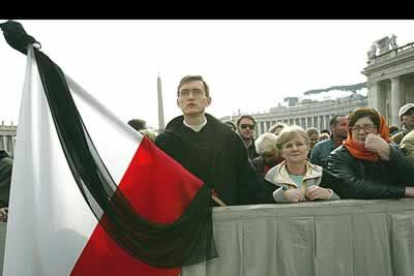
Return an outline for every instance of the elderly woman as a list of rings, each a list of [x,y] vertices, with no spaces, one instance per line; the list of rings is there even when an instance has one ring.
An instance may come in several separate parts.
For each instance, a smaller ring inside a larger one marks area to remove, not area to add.
[[[265,175],[269,169],[283,161],[283,157],[280,156],[276,147],[276,143],[277,137],[274,133],[264,133],[258,137],[255,141],[255,146],[257,152],[260,156],[253,159],[252,161],[257,173],[261,176]]]
[[[271,168],[265,176],[266,181],[273,185],[274,189],[273,194],[273,199],[278,203],[298,202],[305,201],[321,200],[340,199],[332,190],[324,188],[320,186],[323,176],[323,171],[322,167],[310,163],[307,159],[310,146],[310,142],[308,134],[300,126],[291,126],[283,129],[279,135],[276,144],[277,148],[282,156],[286,160],[275,167]]]
[[[331,153],[327,162],[327,169],[332,174],[333,180],[329,186],[342,198],[371,199],[414,197],[414,188],[410,187],[414,182],[414,163],[405,157],[400,149],[393,145],[390,145],[389,130],[382,115],[375,110],[370,108],[362,108],[352,112],[349,116],[349,124],[348,137],[343,144]]]

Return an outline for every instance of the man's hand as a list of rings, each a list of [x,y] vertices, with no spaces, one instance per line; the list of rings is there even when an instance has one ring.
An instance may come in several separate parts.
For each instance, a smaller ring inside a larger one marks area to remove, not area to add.
[[[312,201],[318,199],[329,199],[331,196],[331,192],[328,190],[324,188],[314,185],[313,185],[306,188],[306,192],[305,195],[307,199]]]
[[[5,222],[7,222],[8,216],[8,207],[2,207],[4,208],[0,208],[0,221]]]
[[[376,135],[372,133],[368,134],[365,140],[365,148],[370,151],[377,153],[380,156],[382,160],[386,160],[387,161],[389,160],[390,152],[390,147],[388,143],[378,135]]]
[[[305,199],[305,195],[303,193],[300,189],[294,188],[296,189],[290,189],[284,192],[284,194],[286,198],[289,202],[297,203],[302,201]]]

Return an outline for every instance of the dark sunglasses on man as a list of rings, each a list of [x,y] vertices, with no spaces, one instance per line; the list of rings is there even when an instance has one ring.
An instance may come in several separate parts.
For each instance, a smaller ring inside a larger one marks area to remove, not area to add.
[[[241,129],[244,129],[249,128],[250,130],[254,130],[255,126],[256,125],[246,124],[242,124],[240,125]]]

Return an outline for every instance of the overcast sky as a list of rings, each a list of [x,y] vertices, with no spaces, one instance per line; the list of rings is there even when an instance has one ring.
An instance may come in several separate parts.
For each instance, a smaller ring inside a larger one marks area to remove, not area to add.
[[[162,78],[166,122],[181,113],[176,104],[176,87],[182,76],[189,74],[201,74],[210,85],[212,104],[207,111],[219,118],[237,112],[264,112],[288,96],[300,96],[307,90],[325,88],[335,85],[347,85],[366,81],[366,77],[360,73],[367,64],[367,52],[373,42],[385,36],[396,35],[399,47],[414,41],[414,20],[375,21],[371,20],[338,20],[334,21],[298,20],[222,21],[215,20],[191,21],[152,20],[148,21],[130,20],[18,20],[30,35],[34,36],[42,45],[42,51],[58,64],[64,71],[123,120],[127,121],[132,118],[141,118],[154,127],[158,127],[156,78],[158,71]],[[9,46],[2,35],[0,42],[0,117],[7,125],[12,121],[17,125],[26,64],[26,57]]]

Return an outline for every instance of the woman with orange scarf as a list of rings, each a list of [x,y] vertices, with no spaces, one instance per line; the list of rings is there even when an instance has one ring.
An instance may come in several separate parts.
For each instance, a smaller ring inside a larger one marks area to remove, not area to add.
[[[342,199],[350,198],[361,199],[374,199],[391,198],[414,197],[414,184],[414,163],[404,156],[400,149],[390,143],[388,128],[383,116],[374,109],[368,108],[362,108],[352,112],[349,116],[349,123],[348,138],[344,141],[342,145],[331,153],[327,163],[327,169],[333,177],[330,186]]]

